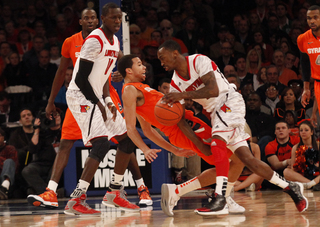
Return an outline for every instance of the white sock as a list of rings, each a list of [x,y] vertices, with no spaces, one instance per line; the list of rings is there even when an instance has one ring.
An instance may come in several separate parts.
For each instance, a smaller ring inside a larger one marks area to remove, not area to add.
[[[216,184],[215,193],[219,194],[220,195],[224,195],[226,194],[226,190],[228,181],[228,178],[224,176],[217,176],[216,179]]]
[[[306,188],[309,189],[315,185],[318,184],[313,180],[307,183],[306,184]]]
[[[58,183],[54,182],[56,181],[50,180],[47,187],[48,188],[53,191],[56,192],[58,185]]]
[[[274,172],[272,178],[268,181],[284,189],[285,188],[290,184],[285,180],[283,179],[285,178],[280,177],[278,173]]]
[[[4,180],[1,185],[8,190],[9,190],[10,185],[10,181],[8,180]]]
[[[195,190],[199,188],[201,188],[201,186],[200,182],[197,177],[194,178],[186,182],[179,185],[177,185],[176,193],[180,196],[181,196],[191,191]]]
[[[115,185],[122,185],[121,181],[122,181],[124,175],[121,175],[114,173],[113,172],[112,179],[111,183]]]
[[[135,180],[137,187],[138,188],[140,188],[140,186],[145,185],[144,182],[143,178],[139,178],[141,179]]]
[[[86,192],[87,191],[90,184],[91,183],[89,183],[85,181],[80,179],[78,184],[77,187],[78,188],[79,188]]]
[[[234,186],[235,182],[228,182],[227,185],[226,194],[225,192],[225,197],[226,197],[230,196],[232,189]]]

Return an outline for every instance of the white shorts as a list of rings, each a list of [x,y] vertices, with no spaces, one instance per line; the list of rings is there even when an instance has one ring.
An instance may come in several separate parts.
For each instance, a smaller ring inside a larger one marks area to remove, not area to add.
[[[244,129],[246,121],[245,120],[245,112],[246,110],[244,101],[241,94],[230,89],[229,93],[222,97],[218,102],[217,106],[211,114],[212,131],[212,135],[217,135],[223,138],[227,143],[227,147],[233,152],[238,148],[242,146],[248,146],[247,141],[251,136],[245,132]]]
[[[81,91],[75,90],[67,90],[66,97],[68,106],[73,115],[77,122],[81,130],[83,142],[86,146],[90,145],[90,140],[99,137],[108,137],[109,141],[113,137],[117,135],[122,135],[127,132],[125,121],[121,114],[117,110],[117,116],[115,121],[112,120],[113,115],[108,108],[106,108],[107,120],[104,122],[101,111],[97,105],[93,104],[88,100],[85,97]],[[101,97],[100,102],[104,104],[104,101]]]

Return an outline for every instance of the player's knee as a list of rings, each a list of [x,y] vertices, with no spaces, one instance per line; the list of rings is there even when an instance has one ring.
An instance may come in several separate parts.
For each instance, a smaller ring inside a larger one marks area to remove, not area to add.
[[[107,138],[105,137],[103,137],[98,139],[93,142],[92,143],[92,147],[91,151],[89,155],[89,157],[94,159],[100,162],[103,160],[106,154],[110,148],[110,144]]]
[[[228,159],[226,144],[227,143],[223,141],[218,139],[213,139],[211,143],[211,147],[212,155],[214,156],[216,164],[217,163],[218,163],[227,159]]]
[[[127,135],[127,137],[120,141],[119,140],[118,149],[121,151],[125,153],[130,154],[134,152],[135,150],[135,145],[129,137]]]

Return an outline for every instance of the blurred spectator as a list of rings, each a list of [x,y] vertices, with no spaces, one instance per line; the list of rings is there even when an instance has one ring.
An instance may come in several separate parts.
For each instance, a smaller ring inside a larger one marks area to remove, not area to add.
[[[172,24],[169,20],[166,19],[160,22],[160,29],[162,32],[163,40],[165,41],[169,40],[173,40],[177,42],[180,45],[181,49],[181,53],[184,55],[188,55],[188,50],[183,41],[179,39],[172,36],[173,31]]]
[[[34,25],[35,35],[35,36],[39,36],[44,38],[45,40],[46,34],[46,30],[45,26],[44,21],[40,20],[37,20]]]
[[[283,120],[276,123],[275,127],[275,131],[274,133],[276,137],[273,141],[269,142],[265,148],[265,155],[269,164],[272,168],[274,170],[280,175],[283,176],[283,173],[284,169],[291,165],[291,150],[294,145],[300,142],[299,137],[293,136],[290,135],[290,130],[289,125]]]
[[[0,20],[2,25],[6,24],[8,21],[12,21],[13,19],[12,9],[11,9],[10,5],[6,5],[8,4],[2,6],[1,14],[0,16],[1,20]]]
[[[181,14],[179,10],[174,10],[170,16],[170,20],[172,23],[173,31],[173,35],[174,35],[178,32],[183,28]]]
[[[168,78],[162,78],[164,79],[160,80],[158,87],[158,91],[159,91],[164,94],[168,94],[170,90],[170,86],[171,80]]]
[[[236,14],[233,18],[233,24],[234,34],[236,34],[236,36],[239,32],[240,21],[243,19],[244,19],[242,15],[240,14]]]
[[[276,84],[272,83],[268,83],[267,88],[265,93],[266,97],[266,98],[264,102],[271,110],[273,116],[274,115],[274,111],[278,102],[280,101],[279,96],[279,92],[278,92]]]
[[[61,59],[60,54],[60,50],[58,45],[52,45],[50,48],[50,63],[56,64],[57,66],[58,67],[59,67]]]
[[[3,77],[5,81],[5,85],[9,87],[9,86],[22,85],[27,85],[27,79],[28,71],[26,66],[25,63],[20,61],[20,59],[19,54],[15,52],[11,52],[8,57],[10,63],[8,64],[3,72],[2,77]]]
[[[5,41],[5,42],[0,43],[0,75],[1,75],[4,69],[9,62],[9,61],[8,57],[10,52],[12,51],[11,47],[9,43]]]
[[[298,122],[305,118],[305,110],[302,106],[297,100],[292,88],[286,87],[283,91],[282,90],[280,102],[277,105],[274,114],[275,119],[278,120],[284,119],[284,115],[286,110],[294,110],[297,116],[297,122]]]
[[[52,45],[57,45],[61,51],[62,45],[62,43],[58,41],[58,35],[55,29],[51,29],[46,32],[46,35],[47,41],[44,48],[49,50]]]
[[[143,49],[147,43],[147,41],[142,39],[141,38],[141,31],[139,27],[135,24],[131,24],[129,28],[130,30],[130,47],[131,49],[137,47],[141,49]]]
[[[66,111],[67,107],[66,96],[66,92],[70,82],[72,78],[73,68],[74,67],[68,67],[68,69],[66,70],[64,83],[62,87],[60,89],[54,101],[55,105],[59,108],[63,110]]]
[[[54,64],[50,63],[50,56],[49,51],[44,49],[39,52],[39,57],[38,62],[39,62],[30,73],[28,80],[28,83],[30,87],[32,87],[33,92],[36,104],[38,101],[38,105],[45,103],[50,94],[51,88],[53,81],[57,68],[58,67]]]
[[[246,71],[249,73],[253,74],[257,74],[261,66],[261,57],[255,49],[251,49],[248,53],[247,55],[246,62]]]
[[[183,25],[183,29],[176,33],[175,37],[183,41],[188,50],[189,55],[197,53],[200,53],[203,47],[203,44],[202,46],[200,45],[198,32],[196,27],[197,25],[197,23],[196,18],[192,17],[187,17],[184,21]]]
[[[56,20],[57,24],[56,29],[58,33],[58,41],[60,42],[64,42],[64,40],[75,33],[75,29],[67,26],[67,22],[65,16],[63,14],[59,14],[56,16]],[[77,27],[79,26],[77,23]],[[78,21],[77,22],[78,24]]]
[[[138,16],[137,16],[136,20],[136,24],[139,26],[141,34],[141,39],[142,39],[148,42],[149,41],[150,41],[151,34],[154,30],[154,28],[150,27],[147,26],[147,21],[145,17],[141,15],[140,15]]]
[[[239,90],[240,86],[240,81],[239,77],[235,74],[227,74],[229,75],[225,75],[225,76],[230,84],[231,83],[232,83],[236,85],[237,89],[237,91],[241,91]]]
[[[256,8],[250,12],[253,12],[257,14],[259,19],[261,23],[264,22],[264,21],[267,17],[267,13],[268,11],[266,3],[268,1],[264,0],[255,0],[256,6]]]
[[[292,70],[298,75],[299,75],[299,69],[295,66],[298,61],[299,63],[299,58],[297,56],[296,57],[292,51],[288,51],[285,55],[284,63],[285,67]]]
[[[305,189],[309,189],[315,186],[313,189],[315,191],[319,191],[320,182],[320,178],[318,166],[319,162],[319,142],[317,142],[312,124],[308,121],[304,121],[299,125],[300,137],[300,142],[292,148],[291,157],[291,165],[284,170],[284,176],[287,180],[300,182],[303,183]]]
[[[227,65],[234,65],[235,61],[235,60],[232,56],[232,47],[230,43],[228,42],[223,42],[221,45],[221,56],[217,59],[216,63],[220,70],[222,71],[225,67]]]
[[[279,72],[279,79],[278,77],[279,82],[287,86],[288,85],[288,81],[294,79],[298,79],[298,77],[296,73],[292,70],[285,67],[284,57],[284,53],[283,52],[279,50],[275,50],[273,56],[273,62],[276,66]]]
[[[286,41],[282,41],[280,44],[280,49],[285,55],[288,51],[292,51],[291,50],[290,44]]]
[[[253,40],[252,41],[252,36],[249,32],[249,23],[247,19],[243,19],[245,20],[241,20],[239,26],[239,32],[236,36],[236,40],[242,44],[244,47],[246,51],[251,44],[252,44]]]
[[[226,65],[223,70],[223,74],[227,77],[229,74],[233,74],[237,75],[237,73],[234,66],[232,65]],[[240,83],[240,80],[239,81]]]
[[[250,94],[255,92],[253,88],[253,85],[250,83],[246,84],[241,88],[241,93],[243,97],[243,98],[245,102],[248,98],[248,97]]]
[[[277,67],[273,65],[271,65],[267,67],[266,73],[267,79],[267,83],[266,83],[258,88],[256,91],[259,95],[262,101],[263,100],[267,99],[265,93],[268,86],[268,83],[271,83],[276,84],[277,89],[279,92],[280,94],[286,87],[286,86],[279,82],[278,77],[279,79],[279,73]]]
[[[231,33],[227,33],[226,35],[226,39],[225,40],[231,44],[233,53],[233,56],[237,56],[239,54],[246,54],[246,52],[242,44],[239,42],[235,40],[235,36]]]
[[[299,129],[297,125],[297,116],[295,112],[296,111],[288,110],[284,113],[284,119],[287,124],[288,124],[290,131],[290,135],[297,136],[299,136]]]
[[[287,5],[282,2],[278,2],[277,6],[276,7],[276,14],[279,20],[279,27],[280,29],[288,34],[289,34],[291,27],[291,21],[287,16],[288,11],[287,9]]]
[[[36,21],[39,20],[43,21],[44,23],[45,24],[49,24],[45,22],[47,22],[47,10],[45,8],[44,1],[40,0],[36,0],[34,3],[36,12],[35,10]]]
[[[153,28],[153,29],[157,29],[159,27],[159,23],[157,14],[157,10],[154,8],[152,8],[147,11],[146,19],[147,21],[147,26]]]
[[[20,30],[20,31],[18,35],[18,42],[15,43],[16,47],[19,54],[20,60],[22,60],[24,54],[28,51],[32,49],[33,44],[31,40],[31,35],[29,31],[27,30]]]
[[[74,8],[76,15],[77,13],[78,18],[81,18],[82,14],[81,16],[82,11],[86,8],[86,1],[84,0],[75,0],[73,8]]]
[[[15,44],[15,41],[16,43],[18,39],[18,35],[19,31],[15,28],[15,25],[13,21],[9,21],[7,22],[6,22],[4,27],[7,34],[7,41],[11,44]]]
[[[290,87],[293,91],[295,95],[295,96],[300,103],[301,99],[301,98],[303,90],[303,82],[302,80],[298,80],[294,79],[296,80],[290,80],[288,83],[288,87]]]
[[[28,23],[27,12],[24,10],[20,11],[20,12],[18,16],[17,23],[18,21],[18,25],[17,29],[19,33],[22,30],[28,30],[29,33],[33,35],[35,35],[35,31],[27,25]]]
[[[253,87],[255,91],[260,87],[266,83],[267,82],[266,71],[266,67],[261,67],[258,72],[258,73],[253,76]]]
[[[298,49],[297,43],[297,39],[300,34],[302,34],[302,29],[298,27],[295,27],[291,29],[289,34],[291,39],[290,42],[291,40],[292,46],[291,44],[291,49],[296,56],[299,56],[300,54],[299,47]]]
[[[254,43],[252,46],[252,49],[255,49],[257,52],[259,56],[260,54],[261,62],[261,66],[268,66],[272,63],[266,59],[265,54],[263,50],[263,49],[262,45],[258,43]]]
[[[31,28],[34,28],[35,23],[36,19],[36,10],[34,5],[28,5],[27,10],[27,17],[28,21],[27,26]]]
[[[68,28],[71,27],[73,29],[72,34],[73,34],[81,30],[81,28],[79,24],[79,21],[80,17],[76,14],[71,6],[67,6],[62,10],[65,20],[66,20],[66,24]]]
[[[267,10],[268,14],[267,17],[271,14],[276,14],[276,7],[275,0],[267,0],[266,2]]]
[[[154,30],[151,34],[151,41],[153,41],[153,40],[157,42],[159,45],[159,47],[162,43],[163,42],[162,37],[162,32],[159,30]]]
[[[58,7],[54,5],[50,5],[48,11],[48,19],[49,23],[48,28],[51,29],[56,28],[57,24],[56,22],[56,18],[59,13],[59,11]]]
[[[252,142],[259,144],[260,139],[266,136],[266,138],[272,139],[273,137],[275,122],[274,118],[270,115],[263,112],[261,110],[262,103],[258,94],[254,93],[250,93],[246,101],[246,107],[247,109],[245,118],[252,132]],[[264,144],[264,148],[265,146],[267,144]],[[260,149],[263,150],[265,149]]]
[[[210,58],[214,61],[216,61],[221,55],[221,47],[222,43],[226,41],[227,37],[228,32],[229,34],[229,28],[225,25],[223,25],[219,27],[218,34],[217,34],[219,41],[215,43],[210,46]]]
[[[6,39],[6,35],[5,34],[1,34],[0,32],[0,43],[4,42],[8,39]]]
[[[250,26],[250,30],[251,32],[257,29],[262,29],[262,27],[260,19],[257,13],[258,12],[250,12],[249,19]]]
[[[8,199],[8,194],[10,186],[14,184],[15,178],[15,174],[16,170],[18,167],[18,157],[17,152],[14,146],[8,145],[6,144],[5,139],[5,133],[1,128],[0,130],[0,184],[1,182],[0,189],[0,200],[4,200]]]
[[[0,125],[4,125],[10,122],[15,122],[19,120],[19,109],[20,107],[11,104],[11,100],[7,92],[3,91],[1,91],[0,94]]]
[[[34,36],[33,39],[33,46],[31,50],[26,52],[23,56],[23,60],[29,69],[30,70],[34,68],[39,63],[38,58],[40,51],[44,49],[44,38],[41,36]]]
[[[265,58],[263,61],[264,62],[272,62],[273,52],[273,50],[272,46],[266,43],[265,42],[265,34],[263,30],[262,29],[258,29],[253,31],[253,41],[256,43],[260,44],[262,47],[262,48]],[[252,46],[251,47],[252,49]]]
[[[249,83],[253,85],[253,74],[247,72],[246,65],[246,59],[245,55],[239,55],[235,57],[235,66],[237,70],[237,74],[241,82],[240,89],[241,91],[242,89],[242,88],[245,84],[249,84]]]
[[[298,16],[297,20],[301,23],[302,27],[301,28],[303,32],[307,31],[309,28],[308,24],[307,23],[307,8],[302,7],[302,8],[299,9]]]

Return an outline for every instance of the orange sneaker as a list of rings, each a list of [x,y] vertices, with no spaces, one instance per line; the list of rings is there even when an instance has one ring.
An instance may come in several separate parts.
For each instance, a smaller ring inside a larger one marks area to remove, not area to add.
[[[148,190],[147,186],[141,185],[138,189],[138,194],[140,201],[139,200],[139,205],[143,205],[150,206],[154,203],[153,202],[150,196],[149,190]]]
[[[39,206],[49,208],[58,208],[57,194],[52,190],[51,190],[48,188],[45,189],[47,190],[43,193],[39,195],[30,195],[27,197],[28,203],[34,206]]]

